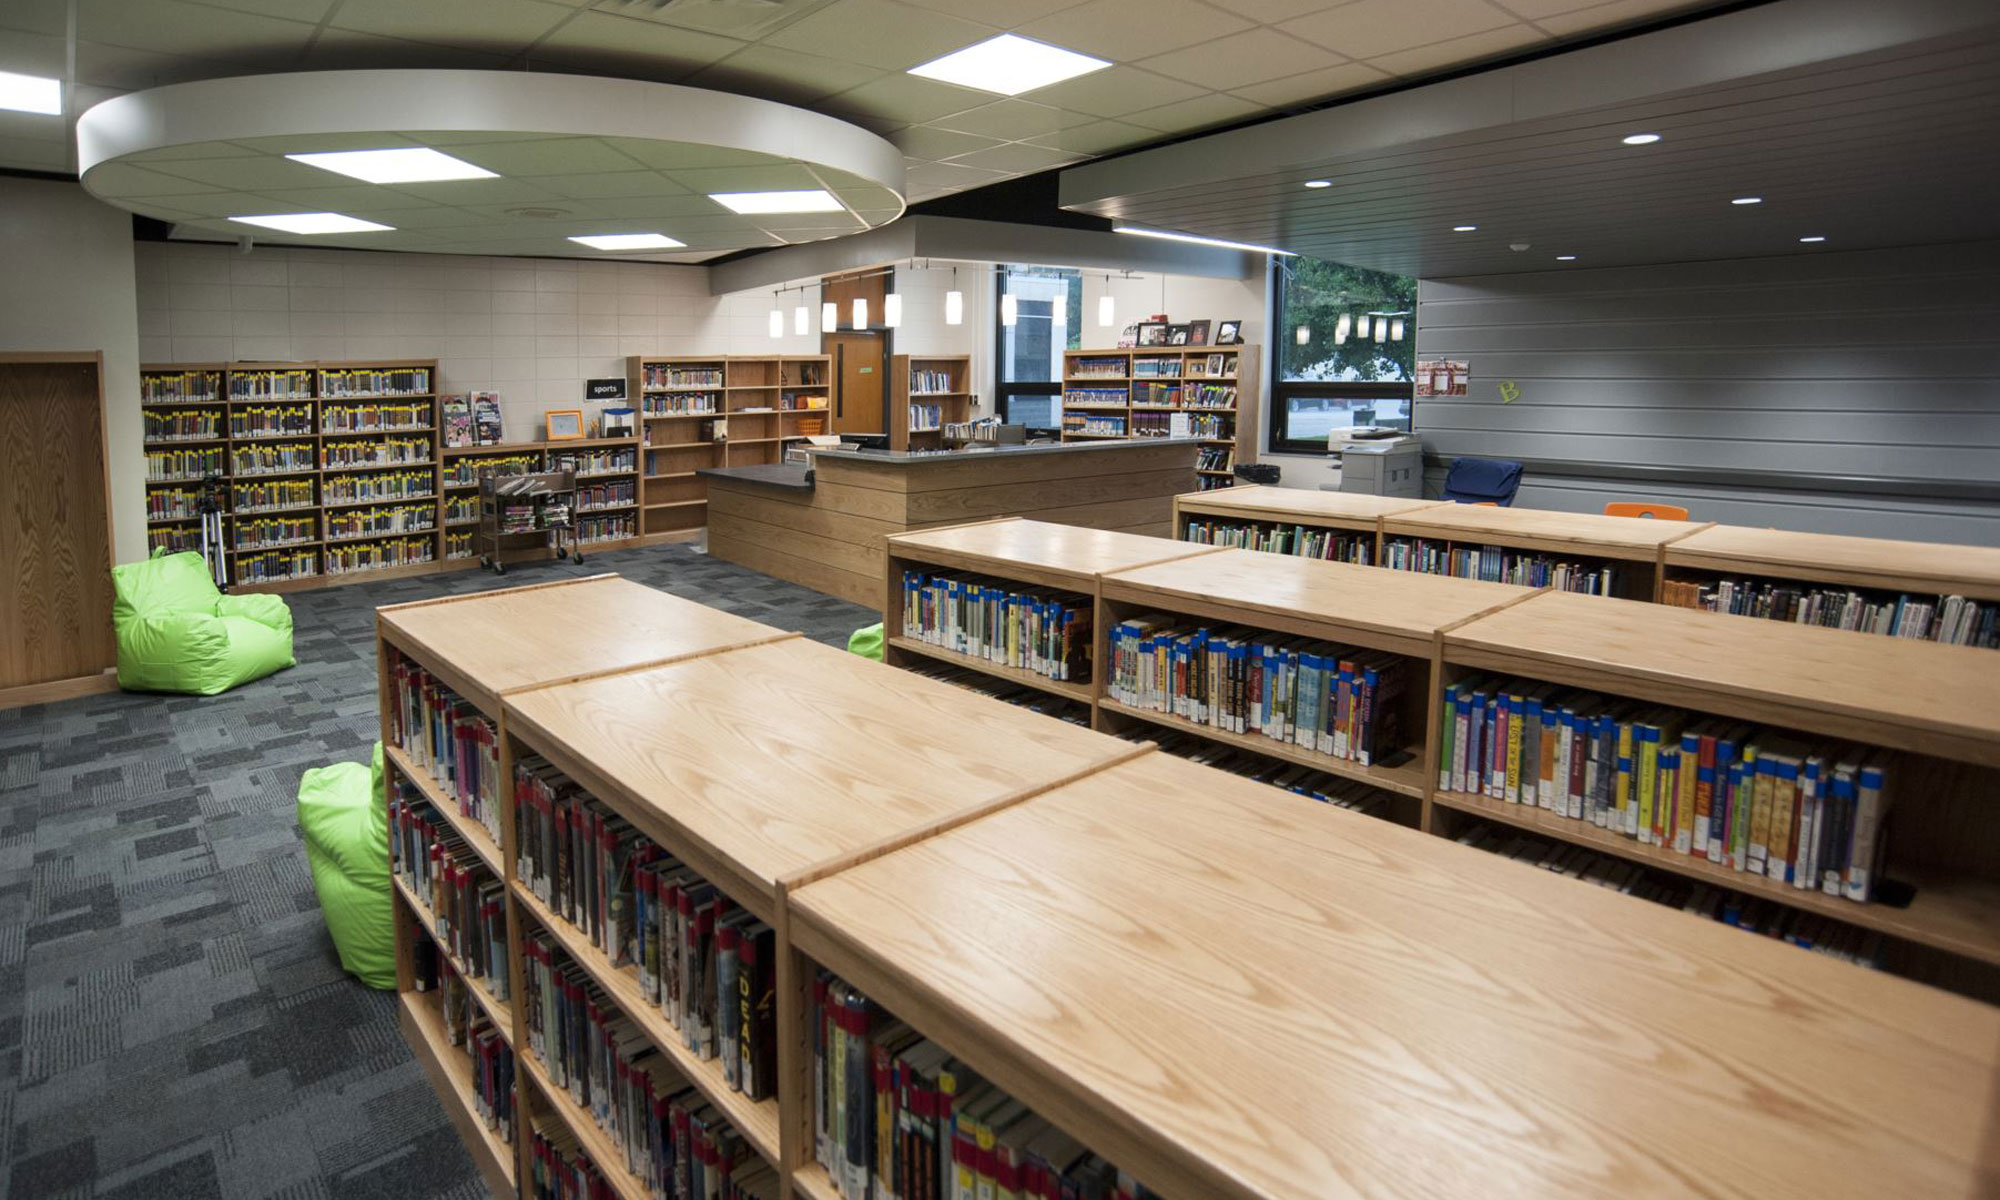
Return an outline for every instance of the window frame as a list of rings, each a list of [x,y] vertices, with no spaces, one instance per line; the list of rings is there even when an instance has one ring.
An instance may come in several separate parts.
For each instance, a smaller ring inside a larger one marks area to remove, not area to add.
[[[1415,380],[1393,381],[1290,380],[1284,379],[1284,346],[1280,336],[1291,329],[1286,313],[1284,265],[1273,259],[1268,273],[1267,309],[1272,318],[1268,326],[1272,333],[1267,350],[1267,366],[1270,381],[1267,426],[1266,453],[1322,457],[1337,454],[1328,442],[1291,437],[1289,400],[1324,398],[1359,400],[1400,399],[1407,403],[1412,434],[1417,431],[1418,407],[1415,402]],[[1413,313],[1408,319],[1413,356],[1416,336],[1416,320]]]
[[[1011,266],[997,263],[992,273],[993,391],[997,416],[1003,424],[1013,424],[1012,402],[1017,397],[1048,397],[1054,400],[1054,424],[1029,426],[1031,433],[1060,433],[1061,413],[1064,383],[1059,370],[1056,379],[1049,381],[1005,381],[1002,377],[1006,369],[1006,328],[1001,319],[1001,304]],[[1072,268],[1055,268],[1078,280],[1080,285],[1081,273]],[[1068,337],[1065,329],[1063,340],[1066,352]]]

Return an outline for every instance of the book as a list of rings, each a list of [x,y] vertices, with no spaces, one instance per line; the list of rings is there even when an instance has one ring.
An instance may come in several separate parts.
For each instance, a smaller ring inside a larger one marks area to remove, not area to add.
[[[474,438],[473,444],[484,446],[504,444],[503,418],[497,393],[489,392],[472,392],[470,396],[470,407]]]

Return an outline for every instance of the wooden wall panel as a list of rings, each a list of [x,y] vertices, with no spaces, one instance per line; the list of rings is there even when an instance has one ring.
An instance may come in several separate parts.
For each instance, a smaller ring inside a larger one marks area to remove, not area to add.
[[[0,565],[0,689],[101,675],[116,662],[111,628],[110,539],[99,360],[63,361],[52,356],[0,355],[0,502]]]

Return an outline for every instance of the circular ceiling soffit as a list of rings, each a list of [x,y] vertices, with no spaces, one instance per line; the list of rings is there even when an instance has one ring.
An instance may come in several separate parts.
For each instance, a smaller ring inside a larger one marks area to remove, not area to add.
[[[610,78],[471,70],[364,70],[238,77],[172,85],[115,97],[84,112],[76,124],[82,184],[96,197],[136,213],[232,238],[249,235],[265,242],[443,253],[698,261],[733,251],[853,235],[900,218],[905,207],[904,158],[890,142],[847,122],[776,102],[681,86]],[[298,216],[334,214],[388,229],[306,234],[241,223],[231,218]],[[441,162],[431,154],[397,156],[399,161],[319,159],[316,166],[295,156],[378,150],[433,151],[479,177],[405,181]],[[622,244],[608,252],[569,239],[657,234],[679,246]],[[389,180],[376,183],[332,169],[333,164]]]

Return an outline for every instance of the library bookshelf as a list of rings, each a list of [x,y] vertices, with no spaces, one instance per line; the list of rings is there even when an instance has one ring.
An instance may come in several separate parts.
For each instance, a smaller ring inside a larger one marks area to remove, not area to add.
[[[892,451],[947,449],[945,425],[969,423],[977,397],[971,385],[971,360],[969,356],[929,356],[899,354],[892,357],[889,432]]]
[[[538,1060],[523,963],[529,942],[555,954],[779,1175],[783,1195],[828,1200],[842,1194],[815,1159],[812,1014],[821,971],[831,971],[975,1072],[1170,1200],[1506,1188],[1535,1195],[1679,1195],[1685,1184],[1673,1155],[1698,1142],[1719,1179],[1794,1179],[1806,1191],[1856,1184],[1878,1194],[1972,1194],[1989,1168],[1985,1104],[2000,1057],[2000,1010],[1780,947],[1268,788],[617,580],[599,577],[391,607],[378,613],[388,800],[417,794],[502,886],[508,989],[468,987],[462,1000],[517,1050],[512,1112],[571,1132],[622,1200],[646,1197],[620,1146]],[[534,755],[775,931],[775,1093],[751,1101],[684,1043],[635,979],[530,885],[513,768]],[[504,1138],[483,1116],[472,1059],[456,1045],[439,997],[402,982],[400,1021],[496,1196],[527,1194],[527,1137]],[[397,686],[416,669],[454,694],[458,715],[494,727],[494,811],[471,816],[399,739]],[[1414,585],[1451,583],[1153,541],[1169,562],[1141,563],[1137,538],[1098,545],[1103,564],[1136,573],[1233,557]],[[1600,1036],[1551,1036],[1547,1006],[1494,1000],[1557,994],[1561,1013],[1653,1013],[1646,1044],[1626,1054]],[[1632,1096],[1650,1118],[1611,1129],[1583,1120],[1544,1152],[1521,1152],[1520,1111],[1590,1113],[1609,1095]],[[423,894],[397,886],[399,959],[429,928]],[[1784,1104],[1715,1084],[1715,1060],[1783,1094]],[[1014,528],[1008,554],[1025,555],[1039,533]],[[982,553],[968,531],[957,551]]]
[[[1065,554],[1058,535],[1034,522],[1002,521],[891,536],[886,661],[909,669],[932,670],[937,662],[996,681],[985,690],[1035,688],[1080,706],[1097,729],[1133,738],[1175,734],[1368,785],[1398,798],[1385,806],[1392,819],[1442,836],[1461,837],[1478,821],[1501,825],[1893,939],[1884,965],[1904,974],[2000,1002],[2000,827],[1979,799],[2000,790],[2000,690],[1977,652],[1905,639],[1861,638],[1831,629],[1714,620],[1708,614],[1629,600],[1598,606],[1604,598],[1230,548],[1125,567],[1106,560],[1092,587],[1090,558]],[[1899,791],[1885,874],[1912,898],[1859,902],[1755,875],[1527,805],[1451,790],[1440,778],[1440,755],[1450,740],[1441,713],[1448,687],[1485,672],[1676,708],[1691,716],[1754,723],[1783,739],[1828,738],[1890,754]],[[1383,651],[1407,658],[1408,680],[1400,711],[1404,750],[1366,766],[1258,733],[1231,732],[1121,700],[1108,677],[1113,630],[1121,621],[1162,616],[1207,628],[1244,627],[1271,635]],[[904,572],[961,574],[1023,589],[1056,588],[1096,597],[1093,658],[1087,678],[1057,682],[948,648],[907,627],[902,578]],[[1144,537],[1120,547],[1129,559],[1145,558]]]
[[[200,548],[198,500],[204,475],[220,480],[228,579],[237,589],[281,591],[432,569],[440,559],[439,436],[435,359],[356,362],[151,364],[141,366],[149,546],[174,551]]]
[[[786,445],[830,430],[831,360],[828,356],[719,356],[628,357],[628,394],[637,398],[641,427],[643,536],[684,534],[707,524],[707,485],[697,472],[706,468],[782,463]]]
[[[477,564],[476,533],[479,523],[479,479],[484,474],[503,476],[565,470],[574,472],[577,490],[572,518],[578,546],[611,549],[640,544],[640,463],[638,438],[622,437],[444,446],[441,482],[444,563],[453,570]],[[544,560],[551,555],[546,545],[504,548],[499,559],[504,563]]]
[[[1179,422],[1186,426],[1185,436],[1201,437],[1205,449],[1197,465],[1202,490],[1232,486],[1234,467],[1256,462],[1258,429],[1257,346],[1251,345],[1204,347],[1168,347],[1066,351],[1064,360],[1062,423],[1064,441],[1172,436]]]

